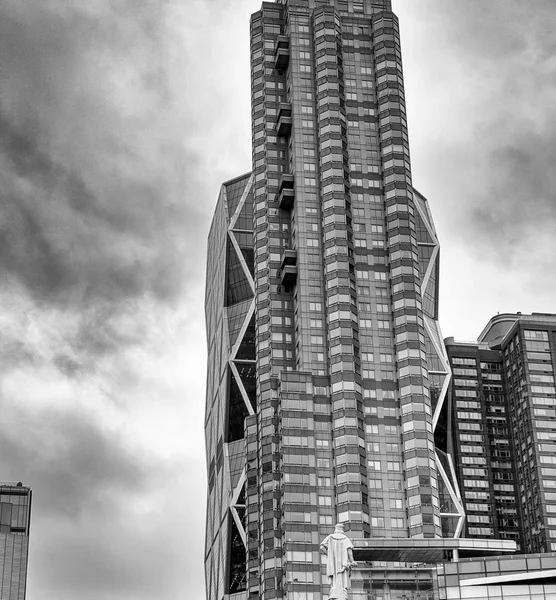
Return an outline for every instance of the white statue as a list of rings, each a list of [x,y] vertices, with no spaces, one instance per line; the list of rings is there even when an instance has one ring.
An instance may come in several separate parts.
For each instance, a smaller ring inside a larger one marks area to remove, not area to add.
[[[357,564],[353,559],[353,545],[350,539],[345,535],[343,524],[336,524],[334,533],[326,537],[320,545],[320,553],[327,556],[326,567],[326,573],[329,579],[331,587],[329,595],[329,600],[348,600],[348,591],[351,587],[351,568]]]

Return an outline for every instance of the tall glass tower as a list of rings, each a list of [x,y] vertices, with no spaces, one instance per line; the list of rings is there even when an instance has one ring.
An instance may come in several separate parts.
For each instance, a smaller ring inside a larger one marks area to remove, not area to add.
[[[206,429],[209,487],[206,550],[207,599],[240,598],[319,600],[328,592],[317,549],[336,521],[343,521],[361,559],[375,561],[430,562],[436,555],[421,550],[435,547],[437,552],[457,551],[465,517],[447,444],[444,405],[451,372],[437,323],[439,246],[426,199],[413,188],[412,182],[398,22],[389,0],[288,0],[265,4],[251,19],[252,172],[222,185],[209,240],[206,307],[209,354]],[[367,599],[369,584],[364,569],[356,573],[353,593]],[[403,557],[391,549],[407,548]]]

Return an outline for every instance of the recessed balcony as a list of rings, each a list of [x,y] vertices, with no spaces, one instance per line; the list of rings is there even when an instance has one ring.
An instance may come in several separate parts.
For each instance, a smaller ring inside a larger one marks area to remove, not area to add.
[[[279,180],[279,192],[280,192],[284,189],[289,189],[293,190],[294,188],[294,177],[292,174],[286,173],[282,173]]]
[[[279,193],[278,198],[279,204],[279,208],[283,210],[290,210],[293,206],[295,198],[295,193],[293,189],[289,188],[283,188]]]
[[[283,35],[279,35],[277,39],[274,58],[275,64],[275,68],[279,70],[284,70],[288,66],[290,57],[290,53],[289,38]]]
[[[294,176],[290,174],[286,173],[282,173],[279,180],[278,200],[279,204],[279,208],[286,210],[290,210],[293,205],[295,193],[294,192]]]
[[[280,280],[281,284],[285,287],[291,287],[295,284],[297,277],[297,265],[285,265],[280,271]]]
[[[290,135],[292,127],[292,114],[291,105],[287,103],[281,103],[279,106],[278,114],[275,127],[278,136],[282,137],[286,137]]]
[[[289,266],[296,265],[297,259],[297,254],[295,250],[291,249],[285,249],[281,257],[281,269],[284,269],[284,267]]]

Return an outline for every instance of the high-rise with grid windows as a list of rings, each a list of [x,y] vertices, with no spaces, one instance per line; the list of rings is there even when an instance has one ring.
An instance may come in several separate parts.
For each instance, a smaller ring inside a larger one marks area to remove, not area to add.
[[[0,483],[0,600],[25,600],[26,594],[27,569],[28,561],[30,524],[31,503],[32,491],[21,483],[14,484]]]
[[[448,424],[444,410],[451,370],[437,322],[439,246],[427,201],[412,185],[398,21],[388,0],[288,0],[264,4],[251,20],[252,172],[222,185],[209,238],[206,303],[209,360],[206,419],[207,460],[209,481],[205,562],[208,599],[278,598],[320,600],[329,591],[317,549],[336,521],[345,522],[358,560],[374,562],[354,573],[353,597],[363,599],[378,594],[418,593],[423,600],[433,595],[430,577],[416,570],[405,576],[391,564],[433,562],[463,549],[464,512],[447,443]],[[516,546],[509,541],[491,545],[501,552]]]
[[[465,534],[470,537],[515,539],[521,552],[556,552],[556,315],[536,313],[530,314],[498,314],[490,320],[476,343],[456,342],[452,337],[445,340],[453,375],[451,390],[451,408],[452,436],[462,497],[467,515]]]

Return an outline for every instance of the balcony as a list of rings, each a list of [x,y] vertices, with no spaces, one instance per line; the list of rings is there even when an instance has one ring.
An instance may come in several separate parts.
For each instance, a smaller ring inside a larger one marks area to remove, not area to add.
[[[284,70],[288,65],[290,57],[289,38],[283,35],[278,36],[275,48],[275,56],[274,54],[275,68],[278,70]]]
[[[295,284],[297,277],[297,265],[285,265],[280,271],[279,273],[281,285],[287,288],[291,287]]]
[[[283,210],[291,210],[295,197],[295,193],[293,189],[294,181],[293,175],[283,172],[278,183],[278,206]]]
[[[279,208],[285,210],[290,210],[293,206],[295,194],[294,191],[294,175],[282,173],[279,182],[278,200],[279,204]]]
[[[279,193],[278,198],[279,204],[279,208],[283,210],[289,210],[293,207],[295,196],[294,190],[290,188],[283,188]]]
[[[292,174],[286,173],[282,173],[279,180],[279,192],[280,192],[284,189],[289,189],[293,190],[294,188],[294,177]]]
[[[292,115],[291,104],[285,103],[281,103],[279,106],[278,115],[275,126],[276,131],[278,136],[282,137],[286,137],[290,135],[292,127]]]
[[[280,267],[282,270],[287,266],[296,265],[297,259],[297,254],[295,250],[291,249],[286,249],[283,253],[281,259]]]
[[[291,249],[285,249],[281,257],[280,264],[280,269],[278,273],[280,279],[281,285],[288,288],[295,284],[297,277],[297,254],[295,250]]]

